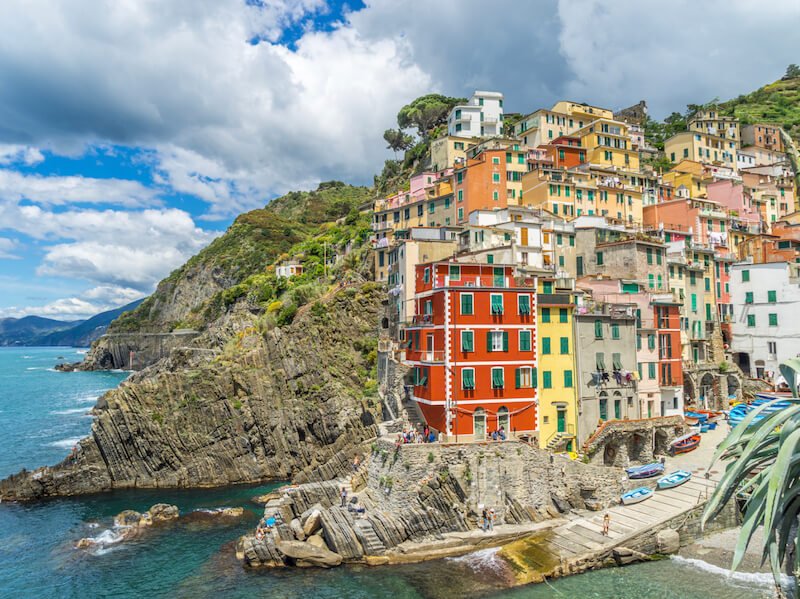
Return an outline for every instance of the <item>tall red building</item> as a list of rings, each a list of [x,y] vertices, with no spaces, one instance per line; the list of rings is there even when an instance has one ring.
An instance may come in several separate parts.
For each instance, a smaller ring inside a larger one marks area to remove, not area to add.
[[[683,383],[680,317],[681,303],[662,299],[652,301],[658,338],[659,363],[658,378],[661,391],[661,415],[683,414]]]
[[[511,266],[444,261],[417,265],[415,287],[415,317],[405,330],[407,344],[406,363],[413,368],[413,395],[429,425],[444,434],[448,440],[481,440],[502,426],[508,436],[530,434],[537,430],[536,295],[535,286],[517,286]]]

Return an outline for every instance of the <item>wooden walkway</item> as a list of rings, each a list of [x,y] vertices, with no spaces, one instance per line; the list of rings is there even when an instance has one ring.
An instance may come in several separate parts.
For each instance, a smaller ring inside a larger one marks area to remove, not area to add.
[[[616,546],[623,540],[631,536],[645,531],[677,517],[704,503],[715,487],[715,481],[696,476],[677,488],[665,490],[656,490],[652,497],[640,503],[626,506],[619,505],[600,512],[595,512],[591,516],[581,517],[554,529],[547,541],[562,558],[574,557],[586,553]],[[610,516],[609,537],[602,536],[603,517],[607,512]]]

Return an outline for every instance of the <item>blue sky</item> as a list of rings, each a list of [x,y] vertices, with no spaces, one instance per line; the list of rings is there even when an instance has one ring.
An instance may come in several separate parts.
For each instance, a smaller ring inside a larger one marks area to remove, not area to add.
[[[158,281],[221,233],[237,215],[292,189],[308,189],[329,178],[368,184],[389,154],[382,139],[383,130],[394,125],[397,108],[420,94],[434,92],[467,96],[474,88],[504,91],[507,110],[527,112],[565,98],[618,108],[646,99],[653,115],[660,117],[689,103],[734,96],[780,77],[789,62],[800,62],[794,42],[800,21],[800,4],[787,1],[756,5],[742,0],[652,2],[581,0],[496,1],[489,5],[481,0],[329,2],[322,0],[140,0],[136,2],[6,0],[0,4],[0,300],[0,317],[33,314],[69,319],[83,318],[149,294]]]

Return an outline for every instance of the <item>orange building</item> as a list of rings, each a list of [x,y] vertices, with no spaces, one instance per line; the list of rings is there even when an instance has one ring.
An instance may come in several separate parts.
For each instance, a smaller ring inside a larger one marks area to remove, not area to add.
[[[508,437],[527,435],[534,438],[537,427],[538,384],[536,354],[536,289],[534,280],[531,286],[518,286],[513,276],[513,266],[472,264],[443,261],[417,265],[414,303],[416,316],[404,332],[407,345],[405,362],[412,367],[413,397],[429,425],[444,434],[447,440],[481,440],[502,427]]]
[[[549,143],[540,147],[551,160],[551,165],[560,168],[572,168],[586,163],[586,149],[581,146],[581,141],[579,137],[567,136],[560,136]]]
[[[460,161],[455,165],[453,190],[455,199],[456,215],[456,224],[462,224],[468,221],[470,212],[481,209],[488,210],[504,208],[509,204],[516,205],[521,194],[522,172],[527,170],[527,152],[522,150],[513,151],[505,148],[486,149],[465,161]]]
[[[695,242],[704,245],[722,245],[727,239],[727,227],[728,215],[724,207],[714,202],[706,200],[684,198],[643,206],[643,223],[646,228],[658,229],[662,227],[668,230],[679,232],[691,232]]]

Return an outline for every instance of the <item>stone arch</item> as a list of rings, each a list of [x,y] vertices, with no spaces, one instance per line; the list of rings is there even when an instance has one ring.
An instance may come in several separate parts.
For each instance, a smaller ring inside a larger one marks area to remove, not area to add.
[[[714,397],[715,393],[714,386],[714,377],[710,372],[706,372],[700,380],[699,391],[699,396],[705,400],[704,405],[709,407],[714,405]],[[698,397],[698,405],[700,403]]]
[[[696,387],[695,383],[692,377],[689,373],[684,373],[684,397],[685,403],[692,403],[696,402],[697,398]]]
[[[667,432],[660,428],[656,430],[654,436],[654,454],[666,454],[669,448],[669,436]]]
[[[603,460],[603,464],[606,466],[614,466],[618,457],[619,449],[616,445],[611,443],[607,443],[604,449]]]
[[[510,429],[510,416],[508,408],[505,406],[501,406],[497,412],[497,428],[499,431],[502,426],[504,432],[507,434]]]
[[[645,460],[649,452],[647,451],[648,439],[642,434],[637,432],[631,435],[628,442],[628,459],[632,462],[639,462]]]

